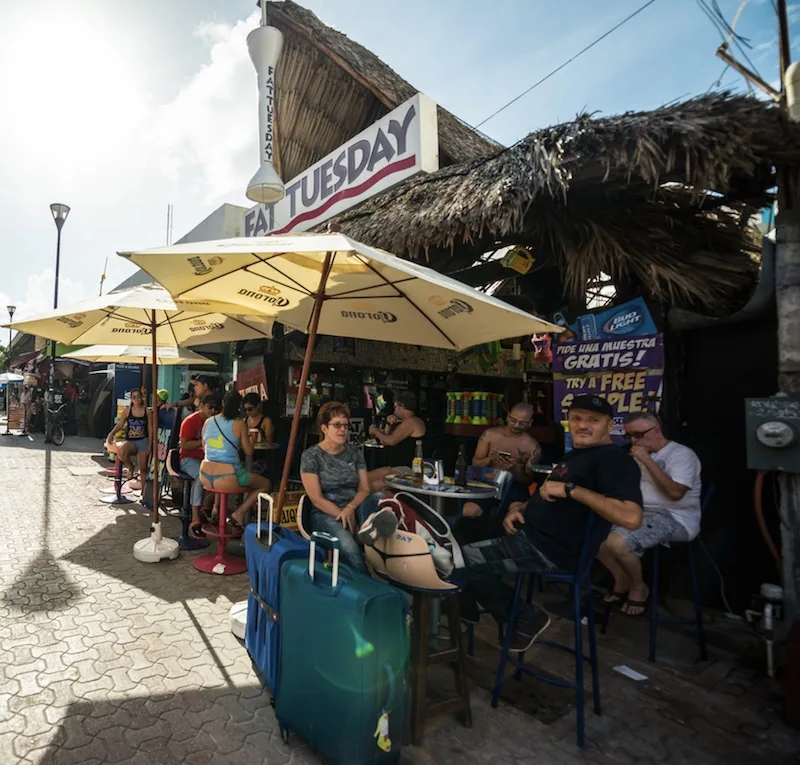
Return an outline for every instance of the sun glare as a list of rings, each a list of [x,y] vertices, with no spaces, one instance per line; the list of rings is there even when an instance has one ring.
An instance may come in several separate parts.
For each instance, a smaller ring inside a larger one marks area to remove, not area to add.
[[[0,64],[5,72],[3,86],[14,109],[13,128],[20,145],[68,160],[80,161],[89,154],[96,156],[119,139],[119,129],[124,122],[139,119],[144,103],[138,84],[135,63],[123,53],[127,47],[124,27],[114,28],[107,18],[69,10],[69,4],[65,4],[46,14],[35,11],[35,5],[29,6],[6,27],[3,35],[6,43],[0,52]]]

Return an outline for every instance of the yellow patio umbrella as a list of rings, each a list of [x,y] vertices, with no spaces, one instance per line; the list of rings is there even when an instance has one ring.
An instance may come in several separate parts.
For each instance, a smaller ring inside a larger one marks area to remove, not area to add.
[[[272,320],[262,315],[245,315],[256,313],[238,305],[230,305],[213,298],[201,300],[174,300],[163,287],[144,285],[111,293],[3,326],[50,340],[72,345],[113,343],[132,338],[146,338],[150,340],[152,403],[153,413],[158,410],[157,385],[157,362],[161,346],[197,345],[272,337]],[[153,524],[150,537],[134,543],[134,557],[143,562],[153,562],[178,556],[178,542],[162,537],[159,515],[159,477],[156,427],[151,427],[151,452],[153,463]]]
[[[179,300],[220,300],[248,311],[257,309],[281,323],[309,334],[299,387],[298,401],[302,400],[317,332],[338,336],[458,350],[501,339],[544,332],[561,332],[563,328],[530,314],[428,268],[358,242],[339,233],[278,235],[269,237],[237,238],[185,244],[150,250],[118,253],[142,268]],[[277,503],[278,512],[282,509],[302,407],[296,406]]]

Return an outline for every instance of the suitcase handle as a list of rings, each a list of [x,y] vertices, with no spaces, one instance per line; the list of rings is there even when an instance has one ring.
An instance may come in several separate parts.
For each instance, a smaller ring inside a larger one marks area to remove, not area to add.
[[[314,532],[311,534],[309,556],[309,574],[312,581],[314,580],[315,572],[316,546],[318,544],[323,547],[333,550],[333,564],[331,584],[332,589],[338,585],[339,569],[340,542],[338,538],[325,532]]]
[[[272,546],[273,542],[273,533],[274,501],[272,495],[261,491],[258,495],[257,527],[256,536],[260,541],[261,535],[262,501],[263,500],[267,501],[269,505],[269,516],[268,539],[268,548]]]

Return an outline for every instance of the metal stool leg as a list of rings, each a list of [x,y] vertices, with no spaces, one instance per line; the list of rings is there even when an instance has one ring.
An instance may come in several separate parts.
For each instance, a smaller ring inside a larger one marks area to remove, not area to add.
[[[693,543],[688,543],[688,549],[691,584],[695,610],[697,634],[700,651],[700,656],[702,661],[707,661],[708,659],[702,609],[699,595],[693,546]]]
[[[172,538],[179,543],[180,549],[189,551],[203,549],[207,548],[211,542],[207,540],[193,538],[190,532],[190,526],[192,517],[191,500],[191,493],[192,481],[183,479],[183,498],[181,510],[181,535]]]
[[[491,706],[495,709],[498,705],[504,681],[505,671],[505,666],[508,660],[511,637],[513,635],[519,608],[523,577],[523,574],[518,574],[516,584],[512,605],[511,613],[509,617],[497,672],[495,684],[492,695]]]
[[[597,652],[595,616],[593,605],[591,588],[590,585],[587,589],[586,605],[587,609],[587,621],[590,655],[590,664],[592,676],[593,710],[595,714],[600,715],[602,711],[600,698],[599,675],[599,666]]]
[[[580,586],[576,584],[572,586],[573,594],[573,603],[575,619],[575,672],[576,694],[576,712],[577,746],[583,749],[585,745],[584,722],[584,679],[582,629],[581,597]]]
[[[653,551],[653,556],[652,563],[653,569],[651,581],[650,596],[650,634],[649,659],[652,663],[656,661],[656,647],[658,620],[658,609],[659,595],[658,591],[659,579],[660,546],[656,546]]]

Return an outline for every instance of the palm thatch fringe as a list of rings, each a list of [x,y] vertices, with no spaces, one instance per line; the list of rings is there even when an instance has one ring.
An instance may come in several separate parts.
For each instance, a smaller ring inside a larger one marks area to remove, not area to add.
[[[715,93],[660,109],[600,119],[583,114],[574,121],[532,133],[517,144],[486,159],[477,159],[411,179],[343,214],[335,220],[346,234],[396,253],[418,257],[432,247],[490,246],[526,242],[533,246],[538,258],[556,258],[572,291],[580,295],[588,278],[600,272],[635,275],[649,292],[679,304],[703,305],[713,312],[724,311],[752,281],[759,246],[741,219],[771,201],[775,162],[800,160],[800,126],[787,122],[778,110],[754,98]]]

